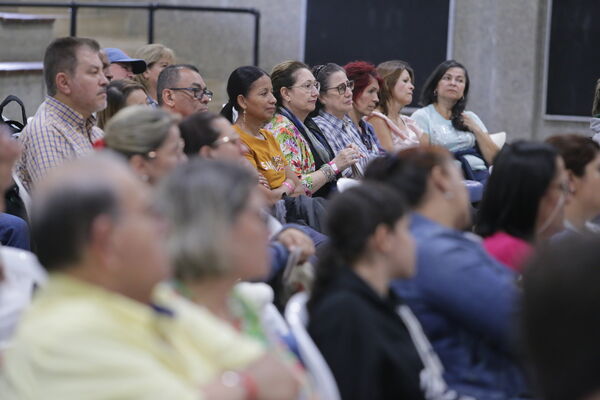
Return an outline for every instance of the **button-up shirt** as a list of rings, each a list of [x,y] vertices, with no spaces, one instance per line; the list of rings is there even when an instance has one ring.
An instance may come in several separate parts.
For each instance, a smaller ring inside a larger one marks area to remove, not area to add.
[[[336,155],[342,150],[353,143],[357,145],[363,157],[357,163],[359,176],[363,174],[368,164],[372,159],[381,155],[379,142],[369,129],[365,129],[365,134],[362,134],[352,121],[349,116],[345,115],[343,119],[340,119],[331,114],[321,110],[318,116],[314,117],[313,120],[321,130]],[[350,175],[350,169],[343,172],[345,176]],[[363,121],[364,124],[369,124],[367,123]]]
[[[87,119],[71,108],[53,97],[47,97],[37,111],[31,122],[25,128],[20,137],[23,147],[23,153],[15,165],[16,173],[26,189],[30,191],[35,183],[41,179],[49,170],[67,160],[81,157],[93,151],[92,143],[103,136],[102,130],[95,126],[96,119],[93,115]]]

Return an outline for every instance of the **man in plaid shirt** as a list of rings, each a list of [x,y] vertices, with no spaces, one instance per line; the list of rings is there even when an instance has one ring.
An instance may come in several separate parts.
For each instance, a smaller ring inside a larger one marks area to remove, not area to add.
[[[33,119],[22,132],[20,139],[23,146],[23,152],[15,167],[17,175],[26,189],[30,191],[35,183],[45,176],[48,170],[60,164],[65,160],[80,157],[93,151],[92,143],[103,136],[103,132],[94,125],[96,120],[94,113],[103,109],[107,106],[106,93],[107,80],[103,72],[103,65],[99,55],[100,48],[96,40],[81,38],[65,37],[54,40],[46,50],[44,58],[44,75],[48,96],[38,109]]]

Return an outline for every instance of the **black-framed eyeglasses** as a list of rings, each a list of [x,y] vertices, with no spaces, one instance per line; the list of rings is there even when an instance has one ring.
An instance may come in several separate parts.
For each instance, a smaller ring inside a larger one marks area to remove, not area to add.
[[[204,96],[208,97],[209,101],[211,101],[214,93],[206,88],[202,89],[203,88],[192,87],[189,87],[185,88],[169,88],[169,90],[173,90],[177,91],[178,90],[188,91],[192,92],[192,96],[196,99],[201,101]]]
[[[347,81],[335,87],[325,89],[325,91],[336,89],[337,90],[339,95],[343,95],[346,91],[348,89],[353,90],[354,86],[354,81],[350,80]]]
[[[308,81],[304,83],[303,84],[294,86],[290,86],[290,88],[300,88],[308,92],[313,88],[320,92],[320,90],[321,84],[317,81]]]

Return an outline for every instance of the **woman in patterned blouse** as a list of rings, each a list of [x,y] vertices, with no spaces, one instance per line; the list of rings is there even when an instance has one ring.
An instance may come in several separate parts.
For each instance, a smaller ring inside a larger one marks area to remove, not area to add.
[[[350,148],[342,150],[334,158],[334,153],[324,137],[317,132],[313,132],[304,125],[306,118],[315,108],[320,86],[306,65],[298,61],[286,61],[275,66],[271,74],[274,94],[277,101],[278,111],[270,122],[265,128],[274,134],[291,169],[299,176],[307,190],[315,196],[327,196],[337,180],[338,173],[355,163],[358,158],[357,150]]]

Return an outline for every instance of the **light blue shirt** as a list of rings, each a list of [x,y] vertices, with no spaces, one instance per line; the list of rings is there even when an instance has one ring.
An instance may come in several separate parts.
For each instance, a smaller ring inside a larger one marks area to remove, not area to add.
[[[475,135],[471,132],[458,130],[452,126],[451,120],[448,120],[438,113],[433,104],[429,105],[414,112],[411,116],[422,130],[430,135],[431,144],[442,146],[453,152],[465,150],[475,147],[476,142]],[[473,170],[485,170],[486,168],[484,161],[476,156],[469,155],[465,155],[465,158],[469,163]],[[485,132],[488,132],[486,127],[477,115],[470,111],[464,112],[472,118],[477,125]]]

